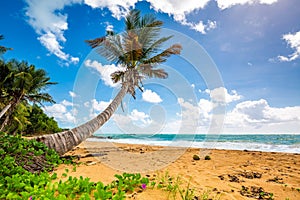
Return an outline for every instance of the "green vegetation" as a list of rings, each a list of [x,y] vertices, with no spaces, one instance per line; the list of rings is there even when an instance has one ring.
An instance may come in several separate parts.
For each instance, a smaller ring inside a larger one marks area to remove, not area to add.
[[[14,60],[7,62],[1,60],[0,65],[0,72],[1,70],[0,79],[0,106],[1,112],[0,116],[1,124],[0,131],[6,131],[12,133],[16,133],[20,127],[14,125],[15,123],[23,125],[29,123],[26,120],[29,114],[29,110],[25,108],[30,104],[28,103],[41,104],[44,102],[49,102],[53,103],[54,101],[51,96],[44,91],[47,87],[57,83],[51,82],[44,69],[36,69],[35,65],[30,65],[26,62],[23,61],[21,62]],[[12,125],[15,129],[10,129]]]
[[[179,199],[186,200],[195,200],[193,199],[206,200],[210,199],[212,200],[216,200],[220,199],[220,195],[212,195],[210,191],[206,191],[200,194],[196,194],[195,188],[191,187],[190,181],[185,181],[179,176],[176,177],[170,176],[168,172],[165,172],[165,174],[159,174],[151,184],[152,188],[155,188],[164,190],[168,192],[168,199],[172,199],[175,200]]]
[[[193,160],[200,160],[200,157],[197,155],[193,155]]]
[[[56,173],[51,174],[50,171],[56,166],[64,162],[55,151],[48,149],[45,145],[34,140],[28,140],[24,139],[19,136],[13,136],[2,133],[0,135],[0,153],[1,157],[0,164],[0,199],[57,199],[125,199],[127,192],[132,192],[137,189],[145,188],[149,182],[148,178],[144,178],[139,174],[130,174],[116,175],[117,180],[107,185],[100,182],[95,183],[90,181],[90,179],[81,177],[79,178],[68,176],[68,170],[63,174],[61,178],[67,178],[66,182],[59,179]],[[32,169],[39,169],[33,172]]]
[[[206,155],[204,159],[205,160],[211,160],[211,157],[208,155]]]
[[[3,54],[9,50],[12,50],[12,48],[10,48],[3,46],[0,45],[0,56],[2,56],[2,54]],[[3,40],[4,38],[4,36],[2,35],[0,35],[0,40]]]
[[[23,131],[22,131],[24,135],[43,134],[50,134],[62,131],[61,127],[60,129],[57,123],[54,119],[53,117],[48,117],[44,112],[38,105],[34,104],[34,105],[29,107],[28,109],[32,110],[31,111],[29,114],[29,116],[27,118],[29,122],[29,123]]]
[[[37,104],[41,104],[44,102],[55,102],[50,95],[44,91],[49,86],[57,83],[49,82],[50,78],[47,76],[45,71],[41,69],[36,69],[34,65],[29,65],[25,62],[20,62],[13,60],[6,62],[0,59],[0,72],[1,70],[0,79],[0,130],[4,131],[11,134],[23,133],[27,135],[38,134],[48,134],[61,131],[56,122],[53,118],[49,118]]]

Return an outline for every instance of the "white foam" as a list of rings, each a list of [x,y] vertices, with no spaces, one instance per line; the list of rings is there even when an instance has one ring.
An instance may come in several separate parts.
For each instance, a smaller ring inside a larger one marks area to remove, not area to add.
[[[139,144],[157,146],[161,146],[184,147],[204,148],[213,149],[237,150],[239,150],[260,151],[269,152],[275,152],[296,153],[300,153],[300,144],[290,145],[278,145],[270,144],[239,142],[205,142],[207,141],[199,142],[187,141],[183,140],[167,141],[163,141],[139,139],[107,139],[89,138],[88,141],[101,142],[110,142],[126,144]]]

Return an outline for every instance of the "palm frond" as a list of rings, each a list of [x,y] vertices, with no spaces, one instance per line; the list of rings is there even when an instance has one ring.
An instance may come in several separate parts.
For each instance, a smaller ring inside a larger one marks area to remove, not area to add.
[[[152,42],[152,44],[144,51],[145,57],[148,57],[148,55],[155,54],[157,53],[160,48],[162,44],[174,36],[170,36],[168,37],[164,37],[159,39],[154,42]]]
[[[164,79],[168,77],[168,73],[166,72],[164,71],[166,70],[160,69],[154,69],[152,65],[148,64],[142,64],[144,65],[140,65],[140,73],[150,78],[162,78]]]
[[[105,42],[106,37],[102,37],[98,38],[90,40],[85,40],[86,43],[90,46],[92,47],[90,48],[95,48],[99,46],[103,43],[104,40]]]
[[[181,50],[182,50],[182,46],[178,44],[175,44],[173,45],[167,49],[160,53],[147,60],[146,60],[142,63],[149,64],[157,64],[165,62],[167,58],[171,56],[172,55],[180,54]]]
[[[38,104],[42,105],[43,102],[46,102],[55,103],[55,102],[50,94],[46,93],[37,93],[33,94],[29,94],[25,95],[25,99],[34,103],[38,103]]]
[[[127,15],[125,19],[126,31],[131,30],[137,29],[139,28],[140,18],[141,18],[140,15],[140,11],[136,9],[132,9],[134,10],[131,10],[129,14]]]
[[[122,57],[124,56],[125,52],[123,49],[122,39],[120,35],[116,35],[118,36],[110,36],[106,37],[105,41],[101,44],[97,50],[98,53],[104,57],[109,61],[114,62],[122,61]]]
[[[122,81],[121,82],[123,81],[125,72],[123,71],[117,71],[115,72],[114,72],[110,75],[114,84],[115,83]]]

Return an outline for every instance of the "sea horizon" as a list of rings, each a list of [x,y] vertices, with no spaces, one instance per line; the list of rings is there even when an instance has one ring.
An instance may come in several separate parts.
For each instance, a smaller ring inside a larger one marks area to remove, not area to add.
[[[156,146],[188,147],[197,148],[217,149],[232,150],[241,150],[256,151],[271,152],[294,153],[300,153],[300,134],[167,134],[162,134],[98,134],[94,134],[94,136],[88,139],[88,141],[101,142],[126,143],[127,144],[138,144]]]

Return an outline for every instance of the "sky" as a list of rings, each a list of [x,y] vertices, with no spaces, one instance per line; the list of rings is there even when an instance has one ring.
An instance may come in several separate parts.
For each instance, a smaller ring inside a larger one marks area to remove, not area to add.
[[[281,133],[300,133],[300,22],[300,0],[168,0],[163,1],[151,0],[144,1],[132,0],[116,0],[112,1],[92,0],[14,0],[3,2],[0,7],[1,17],[0,33],[6,38],[1,41],[1,45],[14,48],[2,57],[6,60],[13,59],[24,60],[38,68],[45,69],[52,80],[59,83],[46,89],[54,98],[55,104],[45,104],[43,108],[46,113],[56,119],[61,127],[71,128],[94,117],[107,107],[120,88],[120,84],[113,84],[109,75],[120,68],[117,64],[108,62],[89,47],[84,41],[105,35],[107,29],[120,34],[124,29],[124,17],[133,8],[141,10],[142,15],[151,13],[164,23],[161,35],[174,35],[164,47],[176,43],[182,44],[183,49],[181,55],[171,57],[167,62],[160,66],[169,73],[168,79],[144,79],[143,92],[137,90],[137,100],[127,95],[123,102],[124,111],[120,108],[105,125],[100,129],[98,133],[147,133],[151,134],[164,133],[249,133],[258,134]]]

